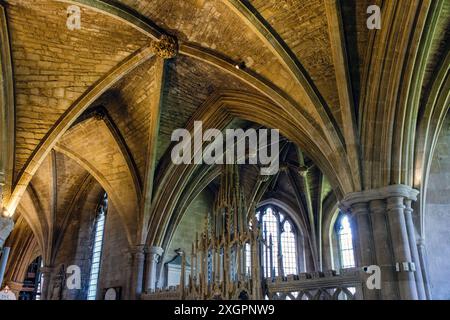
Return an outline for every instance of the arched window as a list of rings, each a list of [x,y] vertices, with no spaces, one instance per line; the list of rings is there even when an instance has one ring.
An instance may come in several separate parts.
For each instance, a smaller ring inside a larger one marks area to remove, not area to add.
[[[279,257],[278,253],[279,251],[278,241],[280,232],[280,228],[279,227],[280,223],[278,218],[272,208],[268,207],[265,211],[262,217],[263,234],[266,245],[267,250],[264,250],[264,262],[266,277],[270,277],[272,269],[275,276],[279,276],[279,265],[278,261]]]
[[[264,268],[264,276],[268,277],[293,274],[298,274],[298,260],[297,233],[293,223],[286,215],[282,213],[281,209],[275,206],[268,206],[261,209],[257,214],[257,219],[262,229],[264,244],[262,259],[262,264]]]
[[[355,263],[353,245],[353,241],[351,225],[348,215],[343,214],[339,217],[337,228],[337,232],[340,255],[341,268],[343,269],[355,267]]]
[[[289,221],[285,221],[283,225],[283,231],[281,237],[281,242],[283,261],[283,268],[285,274],[297,274],[297,255],[296,238],[291,224]]]
[[[25,278],[23,282],[22,291],[19,292],[18,300],[41,300],[41,293],[42,281],[43,279],[40,270],[43,266],[42,257],[40,256],[31,262],[32,263],[28,266]]]
[[[44,279],[41,272],[39,270],[38,275],[38,279],[36,295],[35,300],[41,300],[42,291]],[[41,261],[39,262],[40,268],[42,268],[44,267],[44,265],[42,257],[38,257],[38,259]]]
[[[105,223],[107,210],[108,200],[106,192],[103,199],[98,209],[95,223],[94,234],[94,240],[92,252],[92,258],[90,275],[88,291],[87,300],[95,300],[97,292],[98,279],[100,268],[101,256],[103,244],[104,230]]]
[[[244,271],[248,277],[249,276],[251,275],[251,255],[251,247],[249,243],[246,243],[245,246],[246,258],[245,265],[245,269]]]

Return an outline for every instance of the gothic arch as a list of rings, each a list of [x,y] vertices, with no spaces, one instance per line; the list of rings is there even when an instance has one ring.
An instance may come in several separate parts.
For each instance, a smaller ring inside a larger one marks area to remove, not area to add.
[[[11,263],[8,266],[5,277],[6,283],[22,283],[26,275],[26,272],[29,265],[40,253],[39,245],[34,234],[29,225],[21,215],[16,222],[16,228],[8,241],[7,245],[13,248],[10,258]]]
[[[328,149],[328,145],[309,139],[310,134],[316,130],[312,129],[307,133],[294,124],[291,118],[278,109],[276,116],[272,110],[276,107],[267,99],[247,93],[227,91],[214,96],[198,110],[186,127],[192,131],[194,120],[203,120],[204,129],[211,127],[222,129],[235,117],[258,123],[270,128],[275,127],[277,122],[282,118],[285,125],[280,133],[308,152],[324,173],[330,179],[334,189],[338,194],[343,195],[351,183],[349,177],[339,177],[334,169],[336,165],[331,165],[332,160],[323,154],[331,155],[332,151]],[[148,231],[153,227],[159,226],[157,234],[149,235],[146,244],[161,245],[167,226],[175,206],[196,166],[190,166],[182,165],[176,166],[167,160],[170,156],[170,151],[165,156],[166,160],[160,160],[167,165],[161,169],[164,173],[159,181],[159,187],[155,195],[152,211],[152,218],[148,227]],[[347,166],[346,159],[335,159],[336,163],[341,162],[343,166]],[[321,145],[324,150],[319,149],[317,145]]]
[[[421,236],[419,246],[422,250],[426,245],[427,269],[427,275],[429,282],[429,287],[427,288],[430,292],[432,299],[447,299],[450,292],[450,282],[449,278],[450,270],[450,264],[448,258],[450,251],[448,245],[448,230],[450,226],[450,201],[448,197],[450,170],[450,153],[449,149],[450,141],[450,114],[448,111],[445,120],[437,140],[433,156],[430,162],[430,168],[428,173],[426,190],[427,194],[423,197],[427,201],[423,203],[424,213],[422,216],[424,233]]]
[[[136,181],[133,175],[133,169],[129,167],[129,161],[127,161],[127,155],[117,140],[117,136],[115,136],[106,122],[100,119],[101,126],[95,130],[102,130],[106,132],[105,134],[111,136],[110,140],[115,142],[112,146],[116,149],[117,153],[121,155],[120,160],[124,165],[127,170],[123,172],[128,175],[121,179],[120,185],[125,186],[127,185],[132,188],[126,188],[122,191],[117,188],[118,183],[112,180],[113,176],[108,175],[108,168],[95,163],[95,158],[89,159],[78,151],[72,148],[70,139],[66,136],[55,145],[54,149],[72,159],[93,176],[100,184],[106,192],[112,203],[119,213],[125,227],[130,245],[134,244],[140,238],[138,220],[139,222],[139,211],[138,207],[140,199],[140,190],[136,189]],[[90,121],[100,122],[91,118]],[[84,123],[76,125],[79,126]]]
[[[95,84],[76,101],[71,106],[61,117],[55,124],[50,131],[36,149],[18,178],[18,181],[6,206],[9,215],[13,215],[22,196],[30,181],[42,162],[58,141],[82,113],[98,98],[128,73],[154,55],[150,47],[146,47],[133,54],[124,61],[120,63],[108,74]]]
[[[305,236],[307,233],[305,229],[305,227],[301,222],[297,214],[295,214],[295,210],[288,204],[278,199],[274,198],[270,198],[265,200],[258,203],[257,208],[257,209],[261,207],[267,206],[274,205],[278,207],[288,214],[289,218],[294,222],[295,226],[302,236]]]
[[[366,60],[368,61],[363,82],[363,88],[360,103],[363,109],[360,115],[360,124],[361,140],[363,147],[362,154],[364,166],[363,183],[365,189],[377,188],[383,186],[397,184],[412,185],[413,168],[411,156],[414,145],[414,133],[417,120],[415,111],[418,107],[415,95],[420,85],[417,77],[423,76],[423,67],[416,59],[419,51],[423,56],[424,41],[422,37],[427,27],[431,2],[409,1],[404,7],[400,8],[400,2],[383,1],[383,25],[380,31],[374,32],[370,40],[372,50]],[[412,16],[411,12],[418,13]]]
[[[14,158],[15,122],[15,118],[14,85],[10,42],[5,10],[2,3],[0,3],[0,84],[0,143],[1,147],[0,152],[0,193],[3,192],[3,199],[0,199],[0,208],[4,203],[10,195],[13,177]]]
[[[219,166],[214,166],[212,169],[205,166],[201,168],[200,172],[192,177],[191,180],[193,187],[188,189],[185,189],[181,198],[176,208],[169,224],[168,230],[164,236],[162,247],[165,251],[163,252],[167,253],[166,249],[170,244],[180,222],[187,210],[190,205],[205,188],[215,179],[220,176],[221,172]]]
[[[447,113],[449,109],[450,101],[450,49],[448,49],[446,57],[439,69],[436,79],[433,84],[431,92],[425,107],[424,113],[418,123],[417,141],[415,147],[415,160],[414,187],[420,190],[420,197],[416,206],[419,210],[420,214],[419,227],[420,233],[424,235],[426,208],[426,201],[428,181],[431,165],[439,135]]]
[[[282,41],[274,36],[273,31],[266,33],[263,21],[245,22],[250,24],[252,30],[265,40],[276,53],[277,59],[287,66],[302,89],[306,94],[307,98],[323,120],[319,131],[307,126],[312,120],[308,118],[300,105],[278,87],[257,74],[253,72],[236,68],[236,63],[216,52],[192,43],[179,41],[178,47],[179,53],[205,62],[232,75],[245,83],[250,85],[283,109],[292,119],[301,119],[298,125],[305,128],[306,132],[317,132],[317,136],[321,136],[325,143],[329,145],[336,157],[343,156],[350,171],[353,166],[359,167],[357,162],[355,165],[354,152],[352,161],[348,158],[346,152],[347,148],[355,148],[354,138],[349,140],[349,145],[346,147],[339,129],[335,127],[334,121],[330,116],[323,99],[308,79],[301,67],[300,62],[289,53]],[[112,16],[124,21],[154,39],[159,37],[163,34],[167,34],[153,22],[123,5],[109,3],[102,0],[62,0],[66,2],[77,3]],[[359,191],[361,187],[359,173],[349,177],[352,191]],[[243,19],[243,14],[248,17],[248,8],[244,8],[243,4],[235,2],[227,5],[237,7],[239,12],[238,16]]]

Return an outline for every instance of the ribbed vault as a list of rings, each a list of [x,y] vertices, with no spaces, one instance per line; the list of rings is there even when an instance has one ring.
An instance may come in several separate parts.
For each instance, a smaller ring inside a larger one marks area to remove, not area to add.
[[[442,123],[449,106],[449,55],[450,5],[448,1],[414,0],[373,1],[382,7],[382,30],[367,30],[366,23],[368,1],[352,0],[271,1],[217,0],[8,0],[1,2],[0,136],[1,140],[0,177],[2,204],[8,216],[21,215],[29,226],[46,262],[51,264],[68,218],[63,212],[79,196],[78,189],[97,183],[107,192],[125,227],[129,245],[164,245],[170,242],[177,224],[194,198],[217,178],[217,169],[194,166],[175,166],[170,160],[171,134],[176,127],[192,130],[194,120],[204,120],[204,126],[223,130],[235,120],[279,130],[289,144],[281,172],[269,181],[259,181],[252,168],[248,168],[246,191],[251,208],[264,199],[273,198],[287,202],[299,212],[301,222],[307,230],[315,268],[328,264],[322,252],[339,200],[349,193],[397,184],[409,185],[422,191],[418,206],[417,227],[422,233],[425,197],[430,163]],[[67,7],[70,3],[81,6],[82,26],[79,31],[66,28]],[[178,50],[171,59],[163,59],[155,49],[163,36],[174,37]]]

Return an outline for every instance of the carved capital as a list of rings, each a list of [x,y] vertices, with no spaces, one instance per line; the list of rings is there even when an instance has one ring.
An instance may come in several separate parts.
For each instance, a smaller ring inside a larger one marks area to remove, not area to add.
[[[369,190],[348,194],[340,203],[340,209],[345,212],[349,212],[352,206],[357,203],[365,203],[376,200],[383,200],[385,201],[390,198],[396,198],[400,197],[404,199],[409,199],[413,201],[417,200],[418,191],[414,189],[409,186],[403,185],[393,185],[382,188]]]
[[[139,259],[144,259],[145,255],[145,246],[143,245],[138,245],[131,247],[129,250],[129,252],[132,258]]]
[[[309,169],[309,168],[305,166],[301,166],[298,168],[298,172],[300,176],[305,177],[307,176]]]
[[[94,119],[98,121],[103,121],[105,119],[106,115],[104,110],[100,109],[98,110],[96,110],[94,114]]]
[[[379,214],[383,215],[386,211],[386,202],[383,200],[376,199],[378,200],[374,200],[370,201],[369,206],[371,214]]]
[[[153,41],[151,45],[152,50],[155,54],[156,55],[164,59],[169,59],[173,58],[177,55],[178,51],[178,46],[177,39],[174,37],[167,35],[162,35],[159,41]]]
[[[164,250],[163,248],[155,246],[153,246],[148,248],[147,253],[149,256],[150,257],[154,259],[158,259],[163,254]]]
[[[404,197],[400,196],[396,196],[392,197],[389,197],[387,200],[387,206],[388,212],[396,212],[399,210],[403,211],[406,208],[404,204]]]
[[[356,203],[351,206],[351,213],[354,215],[366,215],[369,213],[368,208],[368,204],[365,202],[361,202],[363,203]]]

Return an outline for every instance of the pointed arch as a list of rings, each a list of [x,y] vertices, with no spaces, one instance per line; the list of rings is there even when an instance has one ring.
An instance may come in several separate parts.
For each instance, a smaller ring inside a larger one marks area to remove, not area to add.
[[[6,207],[9,215],[13,215],[22,196],[33,176],[42,162],[57,142],[76,120],[97,98],[121,79],[132,70],[153,56],[151,47],[145,47],[133,54],[120,63],[108,74],[101,79],[83,94],[80,98],[76,100],[54,125],[35,150],[30,158],[27,162],[24,169],[20,174],[16,185],[8,202]]]
[[[316,130],[311,127],[309,133],[299,128],[290,117],[281,111],[274,114],[274,104],[266,98],[252,94],[235,91],[222,91],[208,100],[194,115],[187,126],[188,130],[192,130],[194,120],[202,120],[205,129],[210,127],[222,129],[236,117],[255,122],[270,128],[276,127],[276,123],[282,121],[285,125],[281,130],[281,134],[304,149],[309,151],[309,156],[314,160],[329,179],[337,194],[342,195],[349,186],[349,177],[340,176],[335,169],[337,163],[346,163],[345,159],[334,159],[335,163],[328,155],[333,154],[327,147],[326,143],[318,137],[316,141],[312,141],[307,137]],[[148,229],[159,230],[147,237],[147,244],[160,245],[167,229],[168,222],[173,212],[175,204],[178,203],[181,193],[187,187],[187,182],[197,166],[193,165],[173,165],[170,160],[170,152],[167,152],[162,162],[166,164],[160,170],[165,173],[158,180],[159,187],[155,195],[155,199],[152,208],[152,214]]]
[[[6,12],[3,3],[0,3],[0,147],[0,202],[0,209],[5,204],[9,197],[12,189],[14,161],[15,125],[15,107],[14,88],[13,71],[11,55],[11,48],[9,36]]]

